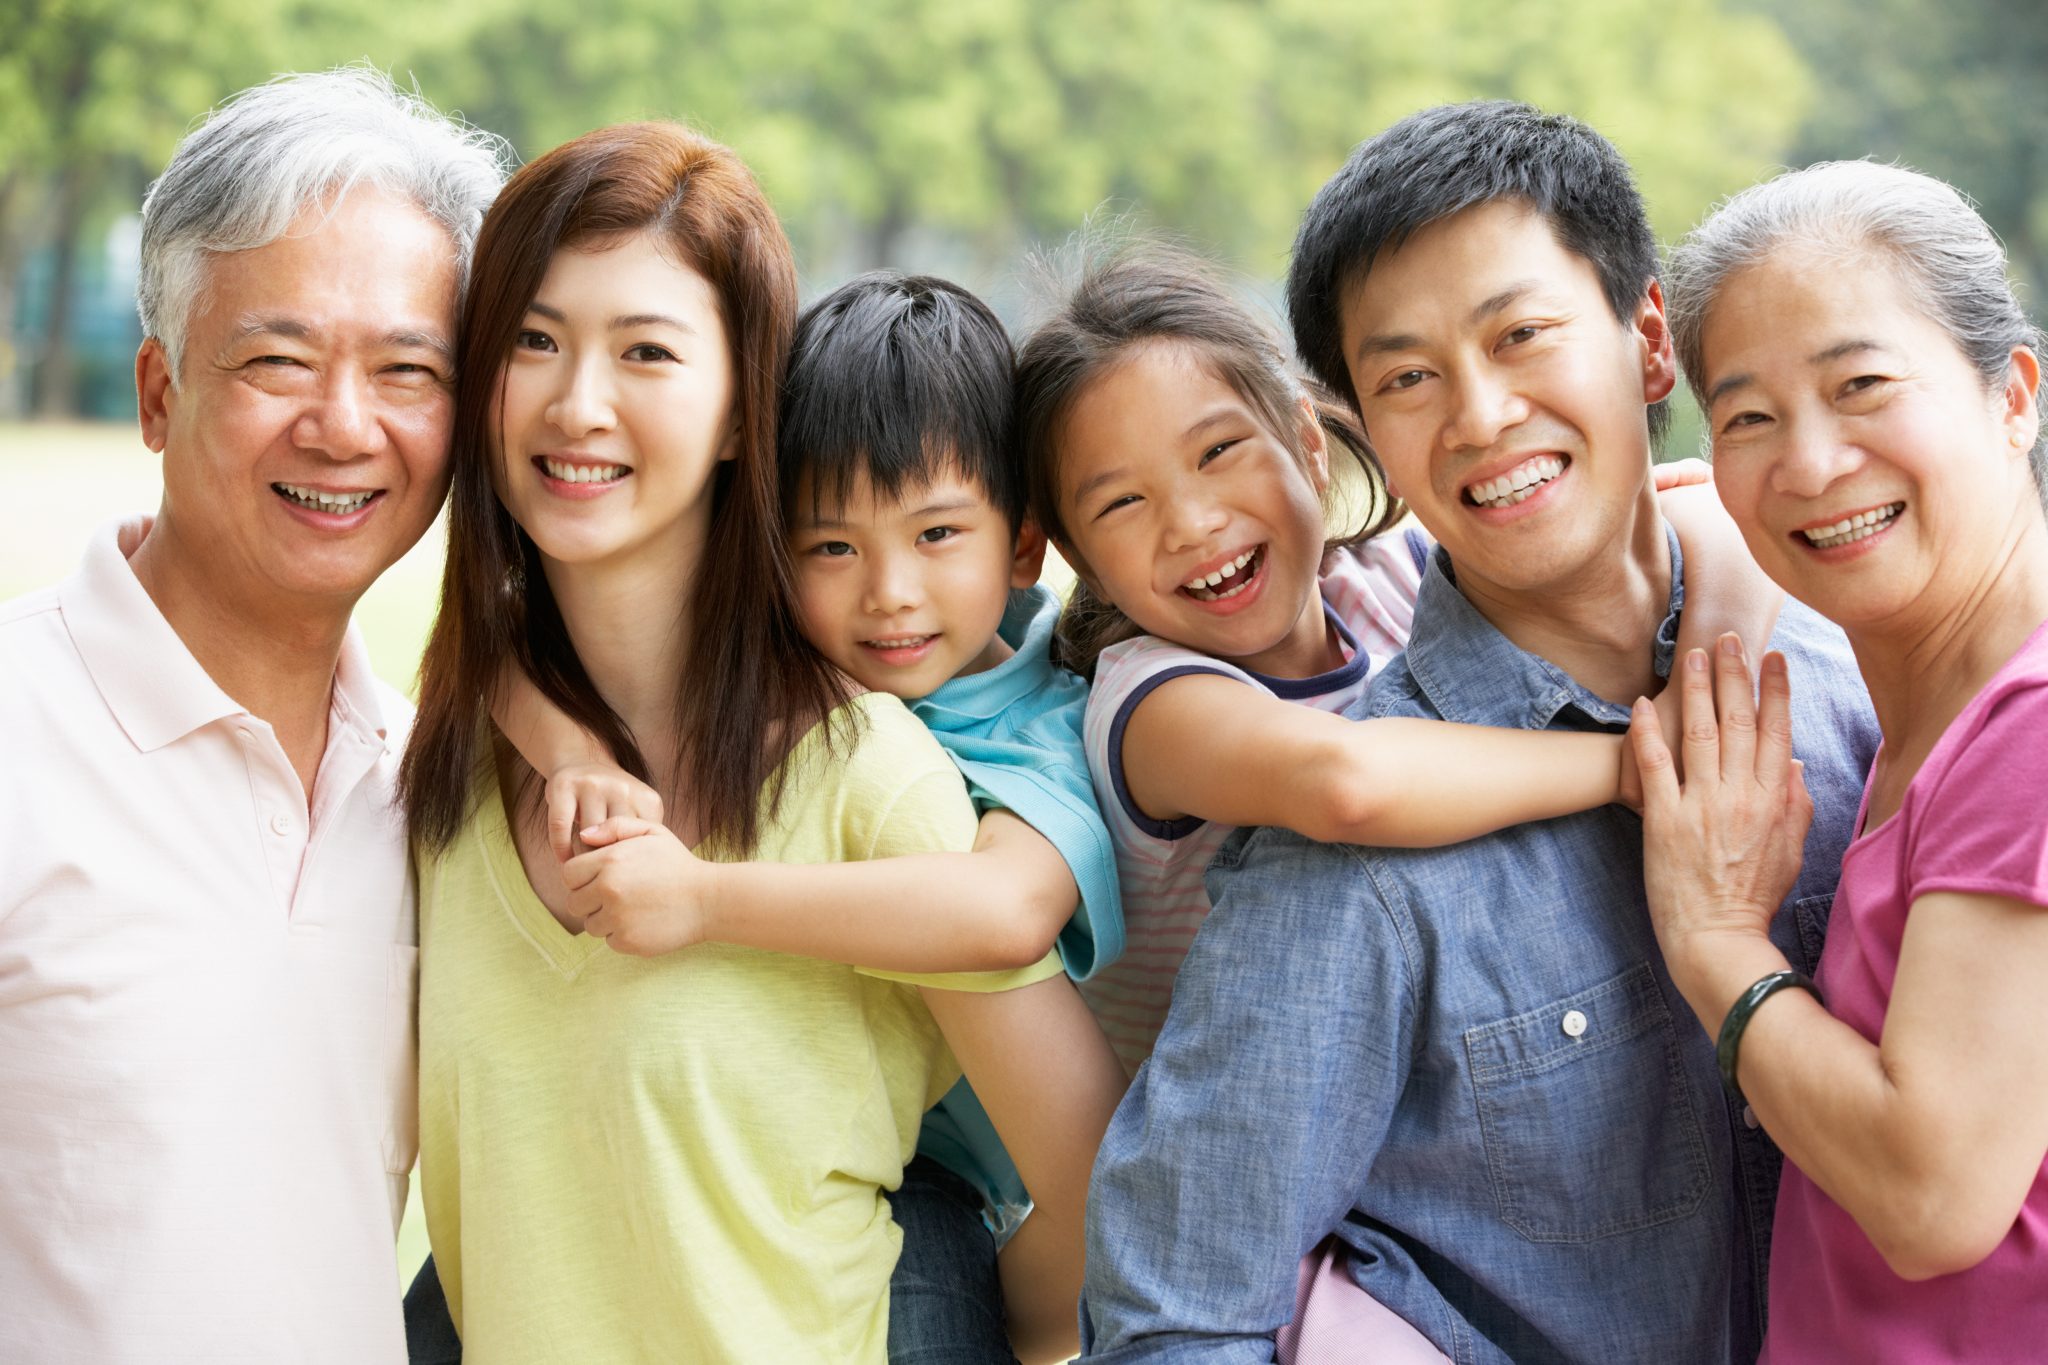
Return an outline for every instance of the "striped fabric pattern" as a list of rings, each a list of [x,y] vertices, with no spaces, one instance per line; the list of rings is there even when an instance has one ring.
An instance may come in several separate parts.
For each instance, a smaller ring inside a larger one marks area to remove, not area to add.
[[[1143,636],[1103,651],[1088,702],[1085,729],[1088,762],[1099,805],[1115,842],[1127,932],[1123,957],[1079,987],[1129,1072],[1136,1073],[1165,1021],[1174,978],[1210,907],[1202,877],[1210,859],[1236,827],[1190,817],[1173,823],[1152,820],[1133,804],[1122,777],[1121,737],[1129,716],[1156,686],[1194,671],[1230,677],[1268,693],[1331,712],[1342,712],[1363,694],[1370,679],[1408,640],[1420,577],[1420,540],[1393,534],[1331,553],[1319,583],[1327,614],[1346,650],[1347,664],[1313,679],[1268,678],[1153,636]]]

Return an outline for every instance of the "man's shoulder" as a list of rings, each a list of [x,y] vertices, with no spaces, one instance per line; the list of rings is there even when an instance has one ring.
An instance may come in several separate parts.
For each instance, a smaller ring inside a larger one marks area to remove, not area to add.
[[[29,642],[35,637],[22,632],[35,630],[48,623],[41,618],[55,618],[61,615],[58,592],[56,586],[47,586],[0,603],[0,632],[6,632],[11,644]]]
[[[40,690],[54,686],[70,687],[70,681],[53,676],[53,667],[79,663],[79,656],[64,620],[58,590],[51,586],[0,603],[0,679],[11,685],[6,690],[11,695],[17,687]]]
[[[1361,696],[1344,714],[1354,719],[1393,716],[1438,719],[1439,714],[1422,689],[1409,663],[1409,654],[1404,651],[1392,658],[1373,678]]]

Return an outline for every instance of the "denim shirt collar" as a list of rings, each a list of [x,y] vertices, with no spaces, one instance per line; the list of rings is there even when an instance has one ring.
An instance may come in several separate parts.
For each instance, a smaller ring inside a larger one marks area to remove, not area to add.
[[[1435,547],[1418,591],[1414,629],[1406,651],[1406,664],[1417,685],[1441,717],[1456,722],[1533,730],[1547,728],[1569,707],[1598,725],[1617,726],[1628,723],[1629,706],[1596,696],[1556,664],[1519,648],[1477,610],[1455,584],[1455,570],[1442,546]],[[1664,527],[1671,563],[1669,607],[1654,639],[1653,662],[1657,676],[1668,678],[1675,654],[1678,625],[1684,602],[1683,561],[1677,536],[1666,523]]]

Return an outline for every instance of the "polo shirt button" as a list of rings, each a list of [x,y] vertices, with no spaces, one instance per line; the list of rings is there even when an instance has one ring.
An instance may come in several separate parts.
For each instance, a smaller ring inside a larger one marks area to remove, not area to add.
[[[1759,1127],[1760,1122],[1751,1106],[1745,1105],[1741,1113],[1741,1117],[1745,1127],[1753,1130]]]
[[[276,812],[270,817],[269,826],[273,833],[279,836],[287,836],[293,831],[293,823],[290,817],[282,812]]]
[[[1582,1012],[1577,1010],[1570,1010],[1565,1013],[1561,1021],[1561,1030],[1568,1036],[1575,1039],[1580,1037],[1585,1033],[1588,1026],[1588,1020]]]

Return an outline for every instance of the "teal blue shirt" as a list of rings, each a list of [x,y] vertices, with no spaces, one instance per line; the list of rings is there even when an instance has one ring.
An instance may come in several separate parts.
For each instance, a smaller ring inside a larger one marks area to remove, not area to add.
[[[1052,591],[1040,586],[1013,593],[998,632],[1015,653],[984,672],[956,677],[925,698],[908,703],[959,766],[978,810],[1007,809],[1047,838],[1063,856],[1080,891],[1080,902],[1056,942],[1070,977],[1083,981],[1122,954],[1124,931],[1113,843],[1095,801],[1081,736],[1087,683],[1051,662],[1051,643],[1060,603]],[[996,1210],[1021,1207],[1029,1197],[978,1100],[963,1079],[926,1116],[917,1149],[976,1185]]]

